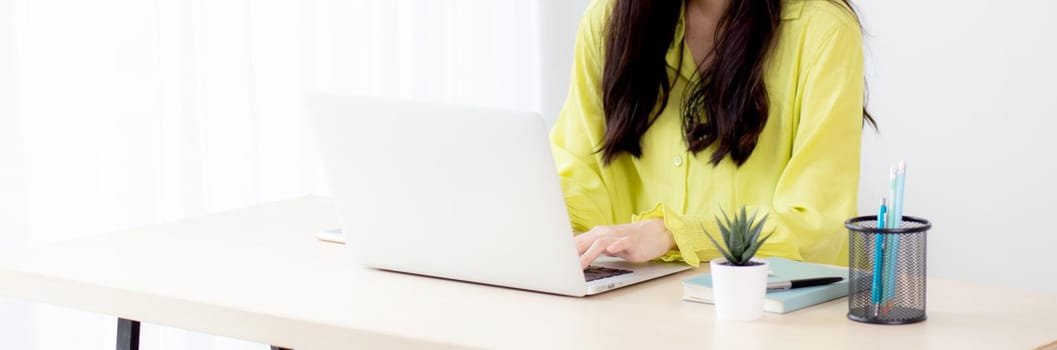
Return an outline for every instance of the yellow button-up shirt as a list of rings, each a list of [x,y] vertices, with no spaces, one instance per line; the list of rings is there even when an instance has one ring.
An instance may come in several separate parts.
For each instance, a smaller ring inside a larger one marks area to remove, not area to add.
[[[721,256],[705,235],[705,231],[720,241],[715,217],[723,210],[730,215],[742,206],[770,215],[764,232],[775,232],[757,254],[832,264],[847,264],[847,232],[841,224],[856,213],[864,88],[861,31],[855,16],[838,2],[819,0],[785,0],[773,51],[764,74],[771,112],[753,153],[741,167],[736,166],[728,157],[717,166],[708,163],[713,147],[696,154],[688,152],[681,121],[681,101],[697,68],[684,40],[684,25],[682,15],[666,57],[670,81],[674,81],[670,102],[641,139],[642,157],[622,154],[609,165],[603,165],[600,149],[605,127],[602,104],[602,76],[604,60],[604,31],[613,0],[597,0],[590,6],[581,21],[577,37],[571,82],[567,100],[551,133],[551,143],[573,228],[582,233],[597,225],[609,225],[662,217],[678,248],[661,258],[670,261],[681,259],[692,265]]]

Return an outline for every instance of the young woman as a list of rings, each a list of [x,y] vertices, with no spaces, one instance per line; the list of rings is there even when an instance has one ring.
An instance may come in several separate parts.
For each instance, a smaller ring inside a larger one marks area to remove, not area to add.
[[[865,112],[862,46],[859,21],[848,3],[837,0],[595,0],[582,19],[578,34],[569,96],[551,135],[551,141],[576,238],[584,267],[603,253],[637,262],[659,258],[667,261],[682,260],[692,265],[720,256],[704,233],[718,236],[716,217],[745,207],[769,216],[765,231],[774,233],[757,254],[833,264],[847,264],[847,238],[842,223],[856,213],[861,135],[865,122],[874,123]]]

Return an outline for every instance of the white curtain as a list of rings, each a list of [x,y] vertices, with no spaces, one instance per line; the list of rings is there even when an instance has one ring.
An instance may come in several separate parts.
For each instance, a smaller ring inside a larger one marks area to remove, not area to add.
[[[378,95],[542,112],[550,120],[563,99],[575,25],[586,1],[423,0],[0,0],[0,252],[93,234],[173,220],[305,194],[326,192],[303,102],[304,92],[317,91]],[[0,349],[113,349],[115,324],[113,317],[0,298]],[[142,344],[148,349],[258,349],[264,346],[145,324]]]

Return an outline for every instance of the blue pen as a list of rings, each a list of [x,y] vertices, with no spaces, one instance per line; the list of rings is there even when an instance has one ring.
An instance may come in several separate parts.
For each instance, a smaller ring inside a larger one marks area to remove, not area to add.
[[[885,236],[878,232],[875,236],[875,249],[872,282],[871,287],[871,300],[873,304],[873,311],[875,318],[879,313],[879,306],[882,300],[882,296],[883,290],[881,285],[882,281],[882,270]],[[877,228],[885,228],[887,211],[886,198],[882,197],[877,220]]]
[[[890,183],[890,195],[893,199],[892,205],[887,222],[887,228],[900,228],[902,223],[902,217],[904,197],[906,165],[906,161],[900,161],[897,167],[892,169]],[[889,257],[886,262],[888,266],[886,269],[886,287],[884,291],[884,300],[891,301],[895,295],[897,260],[899,245],[899,235],[893,235],[886,243]]]

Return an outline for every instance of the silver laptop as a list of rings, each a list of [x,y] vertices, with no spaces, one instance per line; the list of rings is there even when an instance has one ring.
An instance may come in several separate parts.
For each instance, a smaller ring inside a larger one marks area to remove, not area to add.
[[[538,115],[414,102],[324,95],[313,95],[310,102],[327,178],[334,194],[339,222],[345,236],[347,250],[361,263],[368,267],[527,290],[574,296],[590,295],[689,269],[685,264],[648,263],[636,264],[608,257],[599,260],[588,269],[582,271],[543,121]]]

